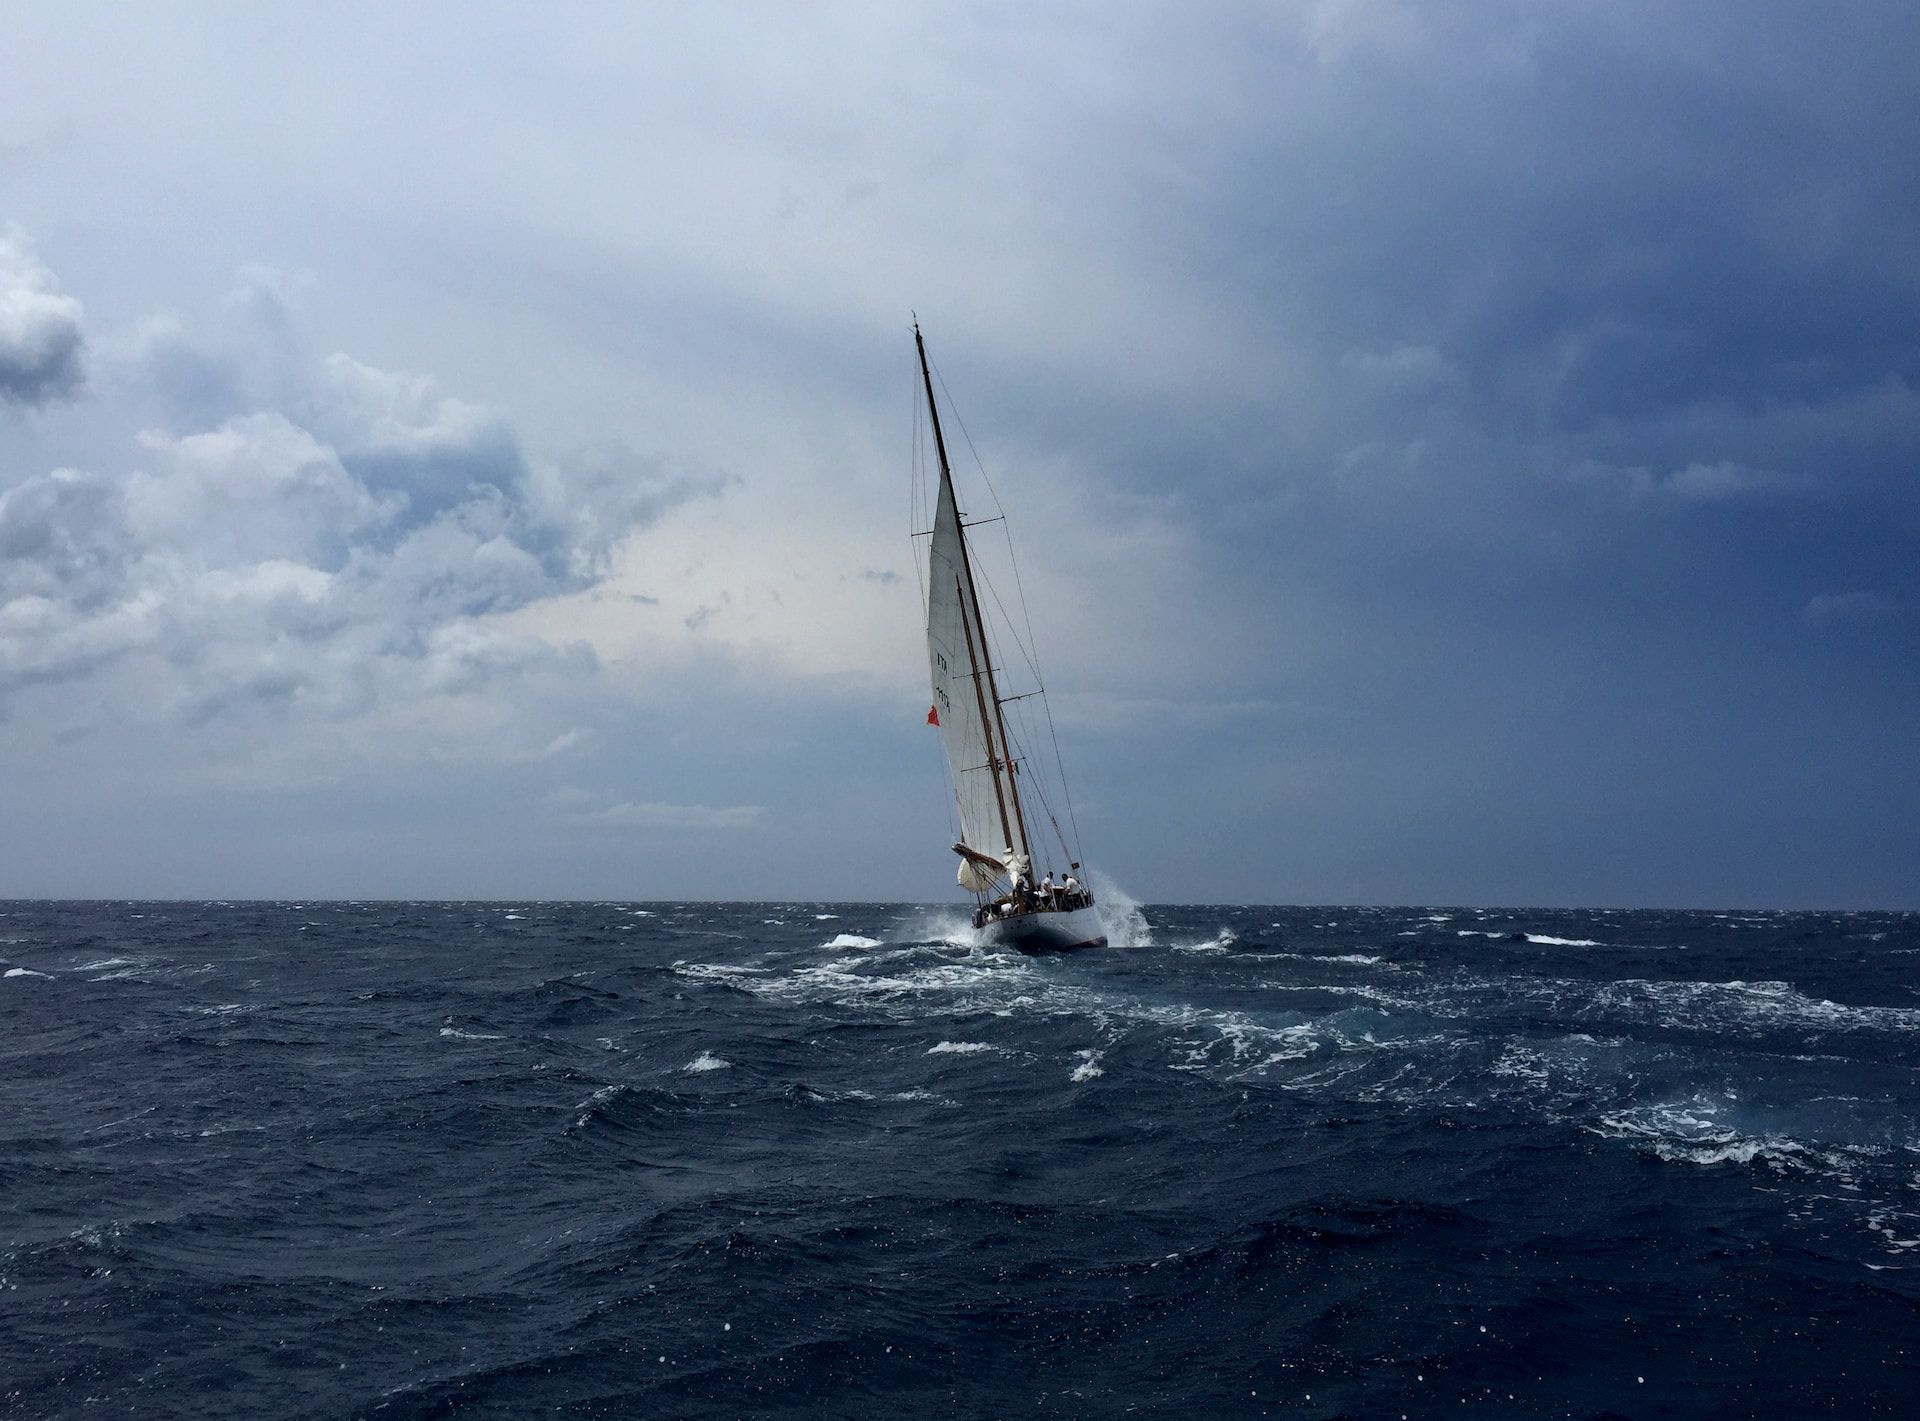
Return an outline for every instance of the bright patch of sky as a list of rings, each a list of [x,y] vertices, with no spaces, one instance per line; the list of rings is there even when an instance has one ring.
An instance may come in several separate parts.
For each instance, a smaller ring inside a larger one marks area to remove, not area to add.
[[[1903,6],[1483,4],[562,7],[64,6],[14,17],[0,99],[0,894],[940,898],[952,874],[909,539],[913,311],[1010,518],[1090,859],[1143,899],[1915,906],[1920,900],[1920,291],[1916,11]]]

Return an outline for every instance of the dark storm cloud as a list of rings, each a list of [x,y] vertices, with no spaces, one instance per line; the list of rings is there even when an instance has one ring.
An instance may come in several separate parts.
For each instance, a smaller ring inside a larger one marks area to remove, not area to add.
[[[1913,584],[1914,570],[1873,526],[1912,526],[1920,508],[1913,472],[1920,436],[1920,187],[1904,175],[1920,135],[1910,76],[1920,64],[1920,27],[1903,8],[1487,6],[1315,6],[1307,20],[1246,23],[1217,53],[1219,94],[1196,122],[1174,115],[1128,194],[1138,220],[1181,257],[1223,311],[1222,341],[1257,343],[1216,399],[1182,391],[1183,410],[1129,396],[1110,421],[1080,421],[1070,438],[1090,438],[1132,487],[1168,497],[1231,545],[1234,567],[1277,557],[1412,592],[1414,578],[1466,573],[1453,596],[1473,598],[1487,558],[1599,568],[1632,539],[1631,560],[1684,556],[1730,586],[1801,581],[1793,607],[1832,586],[1835,563],[1862,557],[1869,585]],[[1645,524],[1685,517],[1684,538]],[[1637,573],[1616,560],[1605,573],[1614,586]],[[1789,620],[1797,613],[1754,602],[1758,615]]]
[[[1455,882],[1497,865],[1530,865],[1496,894],[1545,894],[1553,841],[1566,845],[1562,882],[1617,901],[1752,899],[1827,871],[1861,901],[1910,901],[1912,834],[1875,830],[1910,815],[1919,781],[1904,718],[1920,661],[1910,608],[1920,602],[1920,188],[1909,171],[1920,142],[1920,22],[1909,7],[1325,6],[1306,21],[1250,19],[1214,51],[1216,88],[1205,105],[1159,107],[1146,163],[1113,163],[1106,186],[1212,301],[1232,364],[1215,395],[1182,383],[1157,400],[1130,390],[1045,436],[1051,446],[1091,445],[1127,487],[1201,527],[1233,601],[1217,624],[1241,650],[1208,678],[1215,691],[1318,710],[1197,751],[1153,727],[1106,754],[1167,769],[1137,802],[1186,803],[1202,783],[1244,835],[1180,866],[1182,882],[1253,880],[1271,863],[1315,864],[1297,893],[1370,896],[1364,845],[1460,843]],[[1679,824],[1773,824],[1788,802],[1817,817],[1849,863],[1793,834],[1729,833],[1711,846]],[[1048,393],[996,393],[1042,422]],[[1446,876],[1393,891],[1447,896]],[[1243,788],[1221,762],[1259,765]]]
[[[1908,11],[1877,5],[1814,13],[1790,7],[1551,7],[1486,5],[1408,10],[1410,35],[1391,45],[1362,33],[1331,56],[1289,55],[1264,91],[1242,78],[1256,117],[1229,151],[1214,194],[1236,197],[1207,228],[1238,237],[1222,267],[1254,286],[1277,329],[1332,358],[1344,351],[1430,350],[1459,379],[1422,410],[1429,428],[1452,418],[1488,437],[1525,441],[1546,453],[1573,443],[1618,463],[1769,462],[1753,444],[1773,409],[1823,409],[1889,382],[1910,395],[1920,375],[1920,266],[1910,234],[1920,229],[1920,186],[1899,176],[1920,142],[1920,109],[1910,101],[1920,37]]]

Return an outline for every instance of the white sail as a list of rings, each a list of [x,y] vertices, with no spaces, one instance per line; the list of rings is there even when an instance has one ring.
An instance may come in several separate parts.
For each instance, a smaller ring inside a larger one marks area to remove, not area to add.
[[[1004,862],[1014,853],[1026,853],[1004,748],[1001,744],[985,660],[984,631],[975,620],[977,606],[950,477],[942,475],[929,553],[928,642],[934,707],[952,775],[963,844],[977,853]]]

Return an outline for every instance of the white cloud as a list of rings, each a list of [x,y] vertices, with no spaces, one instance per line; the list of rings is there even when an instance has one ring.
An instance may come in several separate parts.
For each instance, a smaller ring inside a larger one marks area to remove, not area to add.
[[[1801,491],[1801,484],[1777,471],[1749,466],[1731,460],[1697,461],[1662,472],[1643,466],[1625,466],[1584,459],[1568,470],[1572,480],[1631,503],[1712,504]]]
[[[23,232],[12,227],[0,235],[0,402],[36,406],[74,393],[83,382],[83,310],[79,301],[60,292],[51,272],[41,264]]]
[[[215,568],[285,557],[316,566],[338,566],[356,539],[397,517],[402,501],[374,493],[345,469],[335,451],[279,413],[265,412],[229,421],[216,430],[177,438],[149,431],[140,435],[140,445],[156,462],[152,471],[136,471],[124,484],[128,532],[138,543]]]
[[[560,790],[549,798],[549,808],[556,821],[564,826],[582,829],[634,831],[650,830],[750,830],[765,827],[770,817],[765,807],[752,805],[716,807],[655,802],[611,801],[581,790]]]
[[[1403,344],[1379,351],[1351,350],[1341,358],[1342,367],[1370,382],[1388,389],[1413,392],[1427,391],[1459,380],[1459,371],[1444,355],[1430,345]]]
[[[1813,629],[1827,629],[1844,625],[1882,621],[1899,614],[1900,605],[1896,600],[1882,593],[1869,590],[1857,590],[1845,592],[1820,594],[1811,597],[1802,613],[1802,623]]]
[[[1696,502],[1717,502],[1783,489],[1790,485],[1777,472],[1749,467],[1732,461],[1721,460],[1713,462],[1694,462],[1674,471],[1664,481],[1663,490],[1678,498]]]
[[[331,742],[320,726],[372,723],[399,709],[418,721],[419,736],[383,728],[398,754],[449,719],[448,703],[493,695],[522,700],[543,676],[592,677],[594,661],[560,625],[546,636],[504,622],[503,615],[595,585],[614,546],[640,526],[719,482],[663,474],[655,463],[609,451],[578,466],[556,456],[529,460],[508,422],[479,404],[442,393],[430,377],[382,370],[344,355],[309,361],[284,296],[254,280],[243,308],[267,333],[208,350],[176,322],[123,342],[116,387],[158,373],[135,403],[172,421],[205,413],[207,392],[274,403],[178,433],[152,427],[122,436],[137,465],[124,471],[62,469],[28,476],[0,493],[0,694],[85,682],[84,700],[52,714],[71,724],[194,722],[266,712],[284,723],[286,753],[296,754],[304,725],[317,747]],[[491,712],[467,723],[491,720],[502,730],[501,758],[525,758],[530,728]],[[126,412],[104,395],[89,412],[103,425]],[[174,375],[185,368],[205,375],[182,401]]]
[[[540,752],[541,758],[553,758],[583,747],[592,741],[593,735],[590,730],[576,726],[554,737]]]

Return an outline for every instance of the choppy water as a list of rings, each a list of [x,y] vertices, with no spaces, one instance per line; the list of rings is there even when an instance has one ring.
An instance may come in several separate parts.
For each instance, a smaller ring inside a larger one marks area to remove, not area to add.
[[[1920,922],[1914,915],[1150,908],[1125,947],[1048,960],[986,955],[957,944],[958,914],[870,905],[9,904],[0,926],[0,1414],[191,1416],[1218,1415],[1425,1416],[1913,1415],[1920,1402]]]

